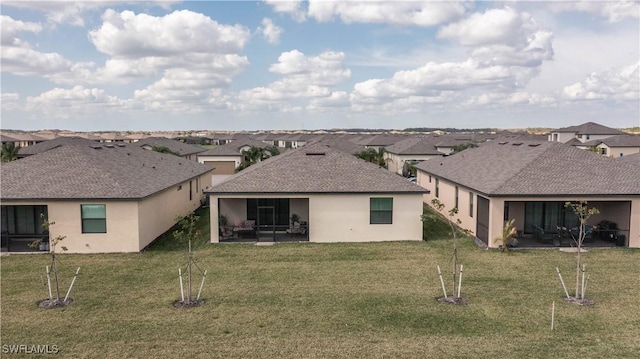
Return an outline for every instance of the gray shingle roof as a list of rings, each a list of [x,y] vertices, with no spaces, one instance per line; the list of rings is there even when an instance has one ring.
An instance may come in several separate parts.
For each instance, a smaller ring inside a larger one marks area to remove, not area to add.
[[[627,134],[623,135],[620,135],[608,137],[604,139],[600,140],[602,144],[603,143],[610,147],[640,147],[640,135],[634,135]]]
[[[435,159],[417,164],[417,168],[430,174],[446,179],[488,195],[503,195],[508,196],[535,195],[640,195],[640,168],[594,153],[555,142],[531,142],[527,141],[499,142],[492,141],[477,148],[469,149],[443,159]]]
[[[18,157],[24,157],[51,150],[58,147],[66,145],[81,145],[90,146],[98,143],[99,142],[80,137],[57,137],[57,138],[38,143],[33,145],[21,148],[18,153]]]
[[[132,144],[102,144],[93,143],[92,146],[82,145],[67,145],[1,165],[2,176],[0,197],[4,200],[39,199],[140,199],[211,171],[211,167],[175,156],[142,149]]]
[[[141,147],[145,146],[149,146],[166,147],[171,151],[179,154],[183,156],[204,152],[205,149],[178,141],[172,139],[164,138],[159,138],[146,138],[135,142],[135,145]]]
[[[640,153],[637,153],[633,154],[620,157],[616,157],[616,160],[625,163],[634,164],[632,165],[640,166]]]
[[[251,138],[239,138],[227,144],[218,146],[198,154],[198,156],[238,156],[242,154],[240,148],[247,146],[262,148],[272,147],[272,145],[262,141]]]
[[[390,146],[386,147],[386,151],[394,154],[405,155],[443,155],[436,149],[436,144],[437,138],[433,137],[425,136],[423,137],[412,137],[401,140]]]
[[[586,135],[610,135],[625,134],[625,132],[605,126],[592,122],[588,122],[580,125],[567,127],[554,130],[551,132],[566,132],[579,134]]]
[[[385,169],[320,143],[313,143],[295,150],[273,157],[254,165],[234,175],[224,182],[212,188],[209,192],[219,194],[280,193],[426,193],[426,190]]]

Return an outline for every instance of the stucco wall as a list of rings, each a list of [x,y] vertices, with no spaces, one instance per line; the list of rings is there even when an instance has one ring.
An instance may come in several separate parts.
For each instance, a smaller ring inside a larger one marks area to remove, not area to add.
[[[137,251],[141,250],[162,234],[168,230],[176,223],[175,220],[177,216],[184,216],[190,212],[196,210],[200,205],[203,197],[201,184],[196,189],[196,179],[192,179],[192,194],[190,200],[189,191],[189,180],[181,184],[182,188],[178,191],[178,186],[173,187],[144,200],[139,202],[139,241]],[[202,183],[208,178],[208,175],[204,175],[199,178],[199,182]]]
[[[363,194],[332,194],[303,196],[305,195],[251,195],[250,198],[291,198],[290,212],[298,214],[302,220],[309,220],[309,242],[354,242],[408,240],[422,240],[422,224],[420,217],[422,210],[422,196],[418,194],[373,195]],[[370,224],[370,197],[393,197],[393,224]],[[246,213],[246,196],[226,196],[220,200],[220,211],[228,215],[231,222],[233,216],[242,215],[243,220]],[[210,200],[212,204],[211,217],[212,228],[217,228],[218,222],[218,214],[216,206],[219,197],[212,195]],[[219,241],[217,231],[211,231],[211,242],[215,243]],[[304,208],[308,200],[308,213]]]
[[[118,252],[138,252],[138,203],[134,201],[99,201],[87,200],[85,201],[69,201],[29,202],[21,201],[17,202],[3,201],[3,205],[47,205],[48,219],[56,223],[49,228],[50,238],[54,238],[58,236],[67,236],[64,240],[59,243],[57,253],[95,253]],[[81,204],[104,204],[106,211],[106,233],[82,233]],[[67,251],[62,251],[61,246],[67,247]]]
[[[321,195],[311,196],[309,200],[309,241],[314,242],[356,242],[379,241],[408,240],[422,240],[422,224],[420,217],[422,210],[422,202],[421,195],[392,195],[378,194],[372,195],[347,194],[343,195]],[[393,224],[370,224],[370,197],[393,197]]]
[[[606,148],[606,156],[613,157],[621,157],[621,155],[626,156],[640,152],[640,147],[610,147],[608,146],[603,143],[602,143],[597,146],[599,148]]]
[[[420,161],[428,160],[434,158],[438,158],[442,156],[438,155],[401,155],[387,152],[385,154],[385,158],[388,159],[387,164],[389,170],[398,174],[402,175],[404,164],[407,161],[413,160]]]

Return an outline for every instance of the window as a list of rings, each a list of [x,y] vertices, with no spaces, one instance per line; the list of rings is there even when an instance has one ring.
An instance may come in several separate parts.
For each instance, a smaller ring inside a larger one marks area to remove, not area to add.
[[[439,180],[437,177],[435,180],[435,197],[438,198],[439,198]]]
[[[459,205],[459,189],[456,185],[455,190],[455,204],[456,205],[453,207],[457,209]]]
[[[474,207],[474,196],[473,192],[469,192],[469,216],[472,217],[473,217]]]
[[[193,198],[193,185],[192,181],[189,181],[189,200],[191,201]]]
[[[392,224],[393,210],[393,198],[370,198],[370,224]]]
[[[503,219],[506,221],[510,220],[509,219],[509,202],[504,201],[504,209],[503,207],[504,214]]]
[[[433,176],[429,175],[429,183],[433,182],[432,181],[432,177]]]
[[[82,233],[106,233],[106,205],[102,204],[95,205],[81,205]]]

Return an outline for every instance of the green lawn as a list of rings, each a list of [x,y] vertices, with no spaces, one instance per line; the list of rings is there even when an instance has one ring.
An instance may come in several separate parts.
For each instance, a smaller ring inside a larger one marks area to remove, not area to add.
[[[60,255],[65,290],[76,267],[83,267],[72,296],[75,301],[65,309],[37,309],[36,301],[46,298],[46,288],[41,280],[48,257],[43,255],[13,255],[1,258],[1,344],[54,345],[61,347],[58,357],[73,358],[402,358],[635,358],[640,351],[640,314],[638,281],[640,270],[640,251],[625,249],[591,250],[585,257],[591,277],[586,294],[597,302],[594,306],[582,307],[565,303],[554,267],[559,266],[570,283],[574,254],[550,250],[500,252],[480,250],[469,240],[460,241],[460,260],[465,266],[462,294],[469,301],[467,306],[443,305],[434,300],[442,294],[435,266],[450,267],[451,241],[442,240],[422,242],[339,244],[279,244],[271,247],[242,244],[198,245],[197,256],[199,265],[210,273],[204,290],[205,306],[188,309],[176,309],[170,304],[180,296],[176,268],[187,260],[184,251],[162,246],[138,254]],[[556,301],[556,331],[550,331],[551,301]]]

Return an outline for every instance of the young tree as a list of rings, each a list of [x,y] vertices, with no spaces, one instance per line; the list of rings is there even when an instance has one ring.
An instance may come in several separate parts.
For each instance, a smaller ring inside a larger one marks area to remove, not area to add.
[[[577,250],[576,253],[576,275],[575,298],[577,300],[584,300],[584,286],[580,292],[580,274],[582,245],[586,236],[586,223],[590,217],[599,213],[600,213],[596,207],[588,208],[588,201],[578,201],[576,202],[566,202],[565,207],[571,209],[577,217],[579,222],[577,238],[571,231],[571,235],[576,245]]]
[[[53,272],[54,276],[55,290],[55,300],[52,298],[50,298],[51,301],[48,306],[65,305],[64,301],[60,301],[60,287],[58,269],[57,251],[57,247],[60,242],[67,237],[59,235],[49,239],[49,245],[50,247],[49,252],[51,259],[51,265],[50,267]],[[42,226],[45,230],[46,233],[49,233],[49,228],[55,224],[56,222],[50,221],[42,216],[43,220]],[[43,239],[39,239],[29,244],[30,247],[34,248],[38,248]],[[67,251],[67,247],[61,246],[62,251]]]
[[[458,227],[457,229],[455,224],[460,225],[461,221],[458,219],[454,220],[453,218],[457,215],[459,209],[454,207],[448,211],[448,216],[447,221],[450,227],[453,240],[452,270],[453,284],[453,292],[454,298],[456,291],[456,279],[460,273],[458,266],[457,238]],[[440,212],[444,211],[445,205],[436,198],[431,200],[431,203],[434,208]],[[427,220],[423,213],[422,218],[423,221]]]
[[[198,239],[201,234],[196,225],[199,218],[200,217],[191,212],[184,217],[177,217],[176,221],[178,225],[178,229],[173,232],[174,239],[183,242],[187,242],[188,245],[186,270],[187,272],[187,296],[181,304],[185,306],[199,305],[199,298],[193,299],[192,286],[192,271],[194,266],[200,270],[195,261],[192,248],[192,242]],[[206,274],[206,270],[203,274],[203,284]]]

